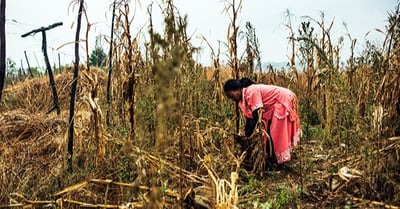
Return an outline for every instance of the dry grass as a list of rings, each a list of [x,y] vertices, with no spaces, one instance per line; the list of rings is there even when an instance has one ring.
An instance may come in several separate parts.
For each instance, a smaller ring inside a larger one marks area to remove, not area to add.
[[[298,51],[304,53],[299,58],[304,65],[302,70],[278,71],[271,68],[267,72],[251,75],[259,82],[287,87],[294,90],[298,96],[304,136],[299,147],[293,150],[293,158],[286,169],[265,171],[261,162],[264,147],[255,144],[259,151],[250,154],[256,169],[251,172],[241,166],[246,156],[234,142],[233,133],[235,128],[233,104],[225,99],[221,87],[225,79],[233,77],[231,69],[214,62],[216,69],[199,66],[191,59],[196,50],[189,42],[190,38],[186,34],[186,19],[177,15],[171,1],[167,1],[165,7],[165,34],[150,32],[151,43],[146,43],[146,60],[135,50],[141,45],[139,35],[130,43],[129,37],[122,37],[116,43],[111,93],[112,99],[109,107],[105,102],[106,73],[99,69],[87,70],[82,67],[78,83],[75,122],[73,172],[69,172],[65,166],[67,157],[66,146],[68,108],[72,75],[70,68],[55,76],[58,91],[61,115],[45,114],[53,104],[47,78],[37,78],[17,83],[4,89],[0,112],[0,206],[20,208],[24,207],[41,208],[45,207],[68,208],[96,207],[107,208],[211,208],[399,208],[399,160],[400,137],[394,137],[395,130],[399,123],[396,119],[395,99],[399,94],[398,64],[392,56],[365,55],[364,59],[353,60],[351,73],[346,69],[338,69],[336,60],[339,52],[329,39],[329,28],[323,28],[323,34],[309,34],[294,41]],[[236,60],[235,49],[230,49],[235,70],[242,68],[240,60]],[[119,24],[127,27],[128,13],[120,14]],[[106,109],[110,114],[110,125],[106,124],[103,113]],[[232,39],[231,46],[238,44]],[[118,12],[127,12],[125,7]],[[232,31],[232,37],[238,31]]]
[[[55,180],[62,180],[57,178],[61,176],[63,171],[61,167],[64,155],[63,148],[65,141],[63,136],[65,132],[67,123],[65,120],[55,117],[37,114],[34,115],[20,110],[15,110],[0,114],[0,120],[2,124],[0,131],[0,138],[2,142],[0,148],[1,153],[0,164],[1,180],[0,184],[1,198],[1,202],[5,203],[8,195],[15,192],[20,193],[29,193],[33,196],[42,197],[46,197],[49,192],[54,191]]]

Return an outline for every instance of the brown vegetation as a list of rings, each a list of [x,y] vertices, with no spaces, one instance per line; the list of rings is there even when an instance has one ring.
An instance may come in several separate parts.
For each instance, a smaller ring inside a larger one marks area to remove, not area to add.
[[[348,66],[339,69],[339,48],[331,44],[328,28],[324,28],[323,20],[316,22],[323,32],[316,35],[309,27],[315,20],[306,21],[301,25],[299,34],[291,34],[300,66],[284,70],[267,69],[262,72],[248,70],[257,56],[248,54],[243,61],[232,55],[236,67],[220,65],[216,56],[214,68],[206,68],[194,62],[192,58],[196,50],[190,43],[186,33],[186,19],[177,15],[171,1],[165,3],[165,31],[162,35],[149,30],[150,42],[141,43],[138,37],[125,36],[115,42],[110,102],[107,106],[106,93],[107,73],[100,69],[80,66],[75,109],[73,170],[67,169],[67,138],[72,68],[66,68],[54,78],[59,95],[60,115],[46,114],[53,104],[47,78],[43,77],[24,80],[4,88],[0,112],[0,207],[29,208],[211,208],[399,208],[400,197],[399,130],[400,63],[396,55],[399,49],[398,11],[391,15],[387,33],[388,41],[380,48],[372,44],[368,46],[360,57],[350,57]],[[294,151],[294,156],[287,168],[280,170],[245,170],[242,165],[245,155],[234,141],[235,119],[243,126],[242,116],[236,115],[234,105],[224,97],[221,87],[226,79],[234,76],[232,70],[242,76],[248,76],[260,82],[288,87],[298,94],[303,133],[301,144]],[[127,8],[120,5],[117,25],[127,25]],[[139,48],[140,43],[147,47],[143,55]],[[230,39],[232,46],[237,44],[235,39]]]

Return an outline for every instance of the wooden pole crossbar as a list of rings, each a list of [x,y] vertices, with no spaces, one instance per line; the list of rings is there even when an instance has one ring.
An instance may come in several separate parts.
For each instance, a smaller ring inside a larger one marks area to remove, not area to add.
[[[35,29],[29,32],[22,35],[21,34],[22,39],[30,35],[34,35],[39,32],[43,33],[42,34],[42,51],[44,55],[46,66],[47,71],[49,75],[49,80],[53,95],[53,107],[47,112],[49,113],[56,109],[58,115],[59,113],[60,115],[60,108],[58,102],[58,96],[53,74],[49,60],[47,52],[47,48],[46,31],[62,25],[64,24],[62,22],[59,22],[52,24],[47,27],[41,27],[37,29]]]

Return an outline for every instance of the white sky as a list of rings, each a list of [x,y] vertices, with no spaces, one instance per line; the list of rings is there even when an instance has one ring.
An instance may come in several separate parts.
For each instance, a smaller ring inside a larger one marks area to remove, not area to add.
[[[322,11],[325,16],[324,20],[327,25],[334,21],[334,25],[330,36],[335,44],[340,36],[344,36],[346,40],[342,49],[344,58],[348,57],[350,47],[343,23],[346,23],[350,35],[358,40],[356,54],[360,53],[363,48],[365,40],[369,40],[382,42],[384,35],[374,29],[386,30],[388,13],[394,11],[399,0],[282,0],[278,1],[268,0],[243,0],[243,5],[238,22],[240,29],[244,31],[246,22],[251,22],[256,31],[260,46],[262,62],[276,62],[287,61],[290,54],[288,47],[288,29],[284,26],[288,19],[284,16],[287,9],[292,15],[292,26],[296,33],[300,23],[304,20],[303,16],[309,16],[320,22]],[[66,44],[74,41],[75,37],[78,5],[70,0],[6,0],[6,39],[7,43],[6,56],[16,62],[19,68],[22,59],[24,68],[28,67],[23,54],[26,50],[31,66],[45,66],[41,49],[42,37],[41,33],[21,39],[21,35],[34,29],[47,26],[57,22],[63,22],[63,26],[59,26],[47,32],[47,49],[51,65],[58,64],[58,54],[60,54],[62,64],[72,64],[74,57],[74,44]],[[188,35],[192,35],[192,41],[195,46],[200,46],[204,49],[199,61],[207,65],[212,64],[209,47],[198,38],[200,34],[206,38],[216,52],[218,48],[218,40],[226,43],[227,29],[230,21],[228,15],[222,12],[225,7],[225,1],[217,0],[174,0],[175,4],[181,15],[188,14]],[[96,36],[100,34],[109,36],[111,20],[112,0],[86,0],[89,21],[93,24],[90,31],[89,44],[89,52],[93,50]],[[132,34],[135,35],[139,29],[146,25],[148,20],[147,7],[153,1],[147,0],[140,0],[141,6],[136,6],[132,2],[131,15],[137,13],[132,23]],[[162,21],[157,3],[161,0],[156,0],[153,9],[154,24],[160,28],[157,32],[161,32]],[[86,22],[82,22],[81,39],[85,39],[86,27]],[[85,61],[84,43],[80,51],[81,62]],[[221,52],[226,53],[226,48],[221,44]],[[103,42],[107,54],[109,45]],[[147,26],[142,29],[147,33]],[[225,59],[225,54],[220,56]],[[241,45],[245,44],[243,39]]]

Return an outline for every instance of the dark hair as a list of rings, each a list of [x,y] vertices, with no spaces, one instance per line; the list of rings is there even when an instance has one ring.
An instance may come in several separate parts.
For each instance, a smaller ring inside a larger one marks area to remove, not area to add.
[[[223,87],[224,91],[225,92],[232,91],[247,87],[253,84],[255,84],[255,82],[248,78],[244,78],[240,79],[230,79],[226,81]]]

